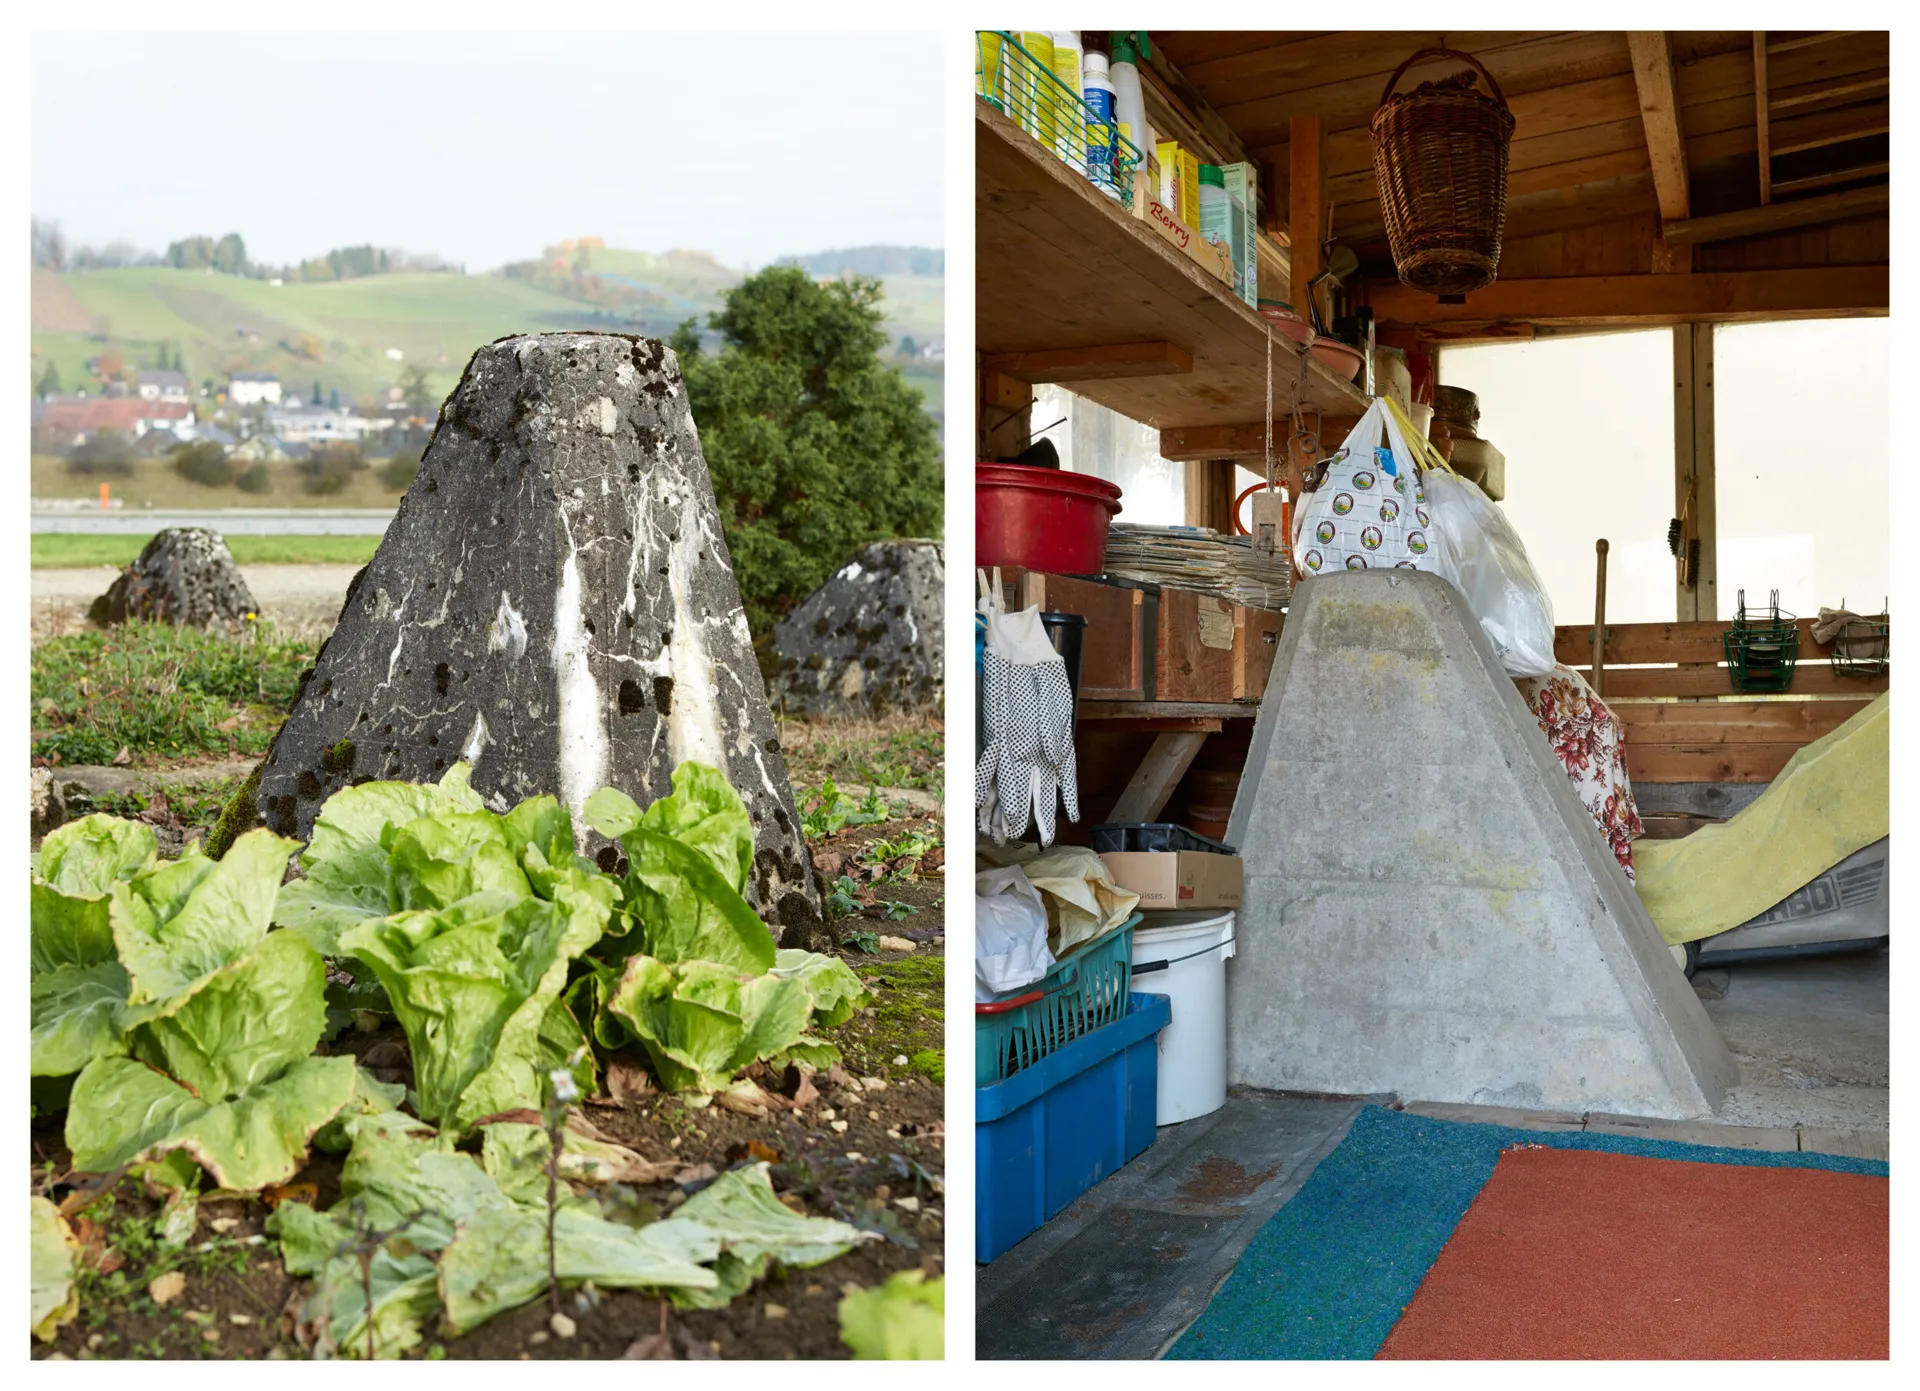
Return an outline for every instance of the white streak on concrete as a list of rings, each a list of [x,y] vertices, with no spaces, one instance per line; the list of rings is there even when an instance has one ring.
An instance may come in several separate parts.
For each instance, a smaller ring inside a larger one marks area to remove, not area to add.
[[[486,724],[483,713],[476,712],[474,724],[467,740],[462,749],[461,756],[470,766],[476,766],[482,752],[491,739],[490,732]]]
[[[380,688],[390,685],[393,680],[396,667],[404,644],[405,632],[404,620],[406,607],[411,595],[413,586],[409,585],[401,603],[393,609],[391,615],[397,627],[396,640],[390,653],[387,674]]]
[[[595,404],[595,422],[600,433],[610,437],[616,433],[619,417],[618,411],[613,400],[607,397],[599,397]]]
[[[510,662],[517,662],[524,654],[528,639],[523,618],[513,606],[508,593],[503,589],[499,609],[488,630],[488,648],[490,652],[506,651]]]
[[[558,701],[559,778],[561,795],[571,811],[577,843],[582,846],[588,829],[584,814],[585,801],[608,782],[609,751],[601,701],[590,663],[590,640],[582,607],[582,587],[578,558],[569,530],[568,549],[556,595],[552,657]]]
[[[668,648],[674,682],[669,717],[669,754],[675,765],[692,760],[726,771],[725,742],[711,659],[706,647],[704,625],[695,613],[690,589],[692,569],[701,546],[702,533],[697,503],[688,495],[683,508],[678,540],[668,555],[669,582],[674,608],[674,622]]]

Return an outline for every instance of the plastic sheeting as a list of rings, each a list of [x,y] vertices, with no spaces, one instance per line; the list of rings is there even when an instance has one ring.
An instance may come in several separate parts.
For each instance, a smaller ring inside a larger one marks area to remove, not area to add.
[[[1045,901],[1050,925],[1048,946],[1057,959],[1075,947],[1122,925],[1135,912],[1140,896],[1117,885],[1100,856],[1086,847],[1060,846],[1037,852],[1031,844],[1013,844],[1002,848],[982,844],[977,847],[977,859],[983,866],[1018,863]]]
[[[1890,833],[1890,694],[1884,694],[1837,729],[1799,751],[1760,797],[1725,823],[1705,826],[1678,840],[1640,840],[1633,849],[1639,896],[1667,942],[1675,945],[1716,935],[1764,912],[1843,859]]]

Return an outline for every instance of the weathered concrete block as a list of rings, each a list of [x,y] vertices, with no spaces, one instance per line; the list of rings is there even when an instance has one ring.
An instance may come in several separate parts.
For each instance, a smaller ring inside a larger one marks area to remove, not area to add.
[[[205,629],[242,626],[259,607],[220,533],[203,527],[166,528],[151,538],[138,557],[89,608],[90,621],[104,627],[136,619],[166,622]]]
[[[818,894],[680,371],[663,342],[617,335],[557,333],[506,338],[477,351],[444,409],[419,471],[370,565],[356,578],[337,626],[262,767],[254,800],[261,823],[305,839],[320,805],[337,788],[371,779],[436,780],[458,759],[472,765],[472,785],[500,810],[530,795],[555,794],[571,808],[582,848],[612,864],[613,847],[587,830],[580,808],[593,791],[611,784],[644,804],[670,791],[671,769],[689,759],[719,767],[743,798],[756,827],[758,851],[750,895],[764,916],[805,937],[818,922]]]
[[[891,709],[935,706],[943,700],[944,565],[941,547],[932,541],[903,540],[868,544],[774,628],[775,668],[772,683],[776,700],[791,714],[872,714]]]
[[[1396,1094],[1425,1101],[1685,1118],[1711,1113],[1738,1076],[1734,1062],[1456,590],[1428,573],[1385,569],[1317,577],[1298,590],[1274,663],[1227,836],[1248,862],[1237,957],[1228,967],[1229,1077],[1238,1084],[1291,1090]]]

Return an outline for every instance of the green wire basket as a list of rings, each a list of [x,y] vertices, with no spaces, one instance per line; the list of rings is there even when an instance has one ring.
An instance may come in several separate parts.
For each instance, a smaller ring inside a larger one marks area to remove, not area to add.
[[[1749,611],[1741,589],[1735,620],[1722,636],[1732,688],[1740,692],[1781,692],[1790,689],[1797,660],[1800,635],[1794,616],[1779,609],[1778,590],[1772,592],[1768,608]]]
[[[1135,172],[1143,167],[1141,151],[1112,121],[1101,117],[1050,68],[1006,31],[976,31],[976,90],[979,98],[1018,123],[1028,133],[1124,208],[1132,205]]]
[[[1890,666],[1890,625],[1888,612],[1883,611],[1880,615],[1854,618],[1847,621],[1833,636],[1831,662],[1836,676],[1866,679],[1873,679],[1886,674]]]

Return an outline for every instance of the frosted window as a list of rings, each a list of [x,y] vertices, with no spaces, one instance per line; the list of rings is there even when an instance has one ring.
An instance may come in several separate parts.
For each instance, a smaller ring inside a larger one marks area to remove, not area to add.
[[[1594,612],[1597,538],[1609,540],[1607,611],[1609,622],[1668,622],[1676,615],[1675,563],[1665,541],[1673,503],[1673,334],[1665,329],[1446,348],[1441,355],[1438,380],[1477,392],[1482,410],[1478,433],[1502,451],[1506,461],[1506,510],[1548,591],[1557,624],[1591,624]]]
[[[1777,588],[1783,608],[1805,618],[1843,603],[1861,613],[1881,611],[1890,586],[1888,437],[1890,325],[1885,317],[1720,326],[1715,335],[1715,427],[1720,617],[1732,618],[1743,586],[1750,604],[1762,605]]]
[[[1104,478],[1122,488],[1120,522],[1178,526],[1185,521],[1185,470],[1182,464],[1163,459],[1158,452],[1159,432],[1056,385],[1035,386],[1032,423],[1043,427],[1034,438],[1051,440],[1059,452],[1062,468]]]

